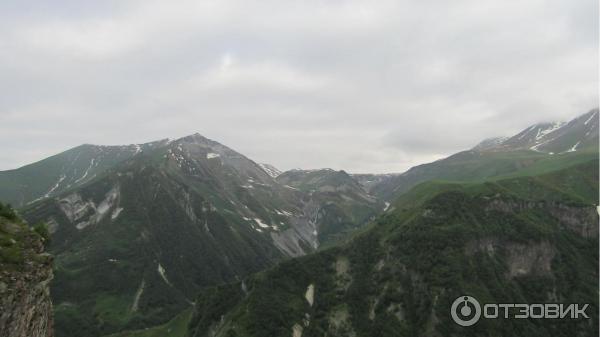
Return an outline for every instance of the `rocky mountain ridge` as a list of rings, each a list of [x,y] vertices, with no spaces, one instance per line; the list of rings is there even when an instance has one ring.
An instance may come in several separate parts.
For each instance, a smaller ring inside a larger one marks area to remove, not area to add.
[[[163,322],[193,304],[197,293],[206,287],[243,279],[290,257],[299,257],[341,241],[382,212],[394,214],[406,205],[396,200],[417,185],[428,180],[480,181],[506,178],[512,175],[537,175],[597,159],[597,110],[562,125],[531,127],[513,138],[492,140],[472,150],[461,152],[439,161],[415,167],[402,174],[374,175],[355,175],[329,169],[280,171],[270,165],[260,164],[221,144],[197,134],[174,140],[157,141],[143,146],[108,147],[85,145],[17,170],[0,172],[0,191],[22,205],[21,212],[30,223],[46,220],[53,237],[51,250],[56,256],[57,275],[52,290],[56,303],[57,336],[85,335],[98,336],[124,330],[143,328]],[[568,225],[576,216],[570,213],[563,221]],[[548,151],[553,148],[570,146],[568,151]],[[594,232],[587,227],[580,230],[581,235]],[[29,186],[45,186],[34,191]],[[576,189],[591,192],[578,185]]]
[[[481,151],[504,151],[529,150],[551,154],[557,154],[570,152],[574,152],[585,147],[598,145],[598,136],[599,114],[598,107],[567,122],[561,122],[541,123],[530,126],[512,137],[503,138],[503,137],[485,140],[473,149]]]
[[[169,142],[168,139],[148,143],[117,146],[111,146],[84,144],[40,161],[12,170],[0,171],[0,200],[16,207],[22,207],[45,198],[56,196],[67,190],[77,188],[92,180],[114,166],[142,152],[163,146]]]
[[[45,238],[31,228],[20,219],[12,209],[0,203],[0,335],[10,337],[54,337],[52,304],[49,291],[49,284],[53,277],[52,262],[52,257],[44,251],[44,242]],[[41,231],[43,227],[37,227]]]
[[[350,242],[305,257],[284,262],[273,268],[238,282],[204,290],[200,295],[186,336],[242,336],[246,337],[289,336],[295,337],[338,336],[501,336],[518,335],[526,331],[528,336],[592,336],[598,333],[597,265],[598,261],[598,215],[597,210],[598,164],[597,158],[584,164],[542,175],[521,177],[477,184],[428,182],[407,193],[409,203],[399,204]],[[538,323],[533,320],[480,320],[474,327],[461,327],[453,322],[450,313],[451,302],[463,294],[472,295],[483,303],[589,303],[589,320],[585,319]],[[588,193],[586,189],[573,191],[559,190],[558,186],[584,186],[591,182],[595,193]]]
[[[312,193],[278,181],[260,165],[241,154],[219,143],[195,134],[142,151],[114,165],[84,184],[28,205],[21,210],[29,222],[46,221],[53,236],[51,250],[56,256],[57,273],[52,292],[56,303],[56,327],[58,336],[80,335],[96,336],[157,323],[173,316],[190,305],[198,291],[203,287],[232,281],[269,267],[286,258],[304,255],[362,225],[377,214],[379,205],[353,180],[344,173],[346,181],[333,189],[324,185],[319,193]]]
[[[422,182],[434,179],[467,181],[512,175],[522,171],[541,171],[568,165],[574,162],[583,161],[597,155],[599,138],[599,115],[597,107],[567,122],[540,123],[532,125],[511,137],[497,137],[486,139],[471,149],[462,151],[437,161],[416,166],[403,173],[397,174],[373,175],[355,175],[367,190],[381,201],[392,203],[398,197],[413,187]]]

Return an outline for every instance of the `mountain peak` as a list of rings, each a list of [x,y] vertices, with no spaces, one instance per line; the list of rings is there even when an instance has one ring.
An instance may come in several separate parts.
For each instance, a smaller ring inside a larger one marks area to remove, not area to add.
[[[508,138],[496,138],[486,139],[472,149],[476,151],[502,151],[529,150],[551,154],[558,153],[574,152],[585,147],[597,146],[598,138],[598,108],[596,108],[575,118],[568,122],[549,122],[539,123],[532,125],[513,136]]]
[[[258,163],[258,164],[267,174],[273,178],[275,178],[283,173],[283,172],[272,165],[264,163]]]
[[[205,137],[199,133],[195,133],[175,140],[175,142],[181,142],[197,144],[200,144],[215,145],[220,143]]]
[[[486,150],[491,149],[501,144],[509,138],[510,137],[503,136],[501,137],[493,137],[485,139],[478,144],[474,147],[473,146],[473,150],[482,151]]]

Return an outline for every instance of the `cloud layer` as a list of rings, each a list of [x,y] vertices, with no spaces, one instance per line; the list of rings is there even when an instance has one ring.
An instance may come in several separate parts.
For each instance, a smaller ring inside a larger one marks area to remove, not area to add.
[[[261,162],[268,162],[282,169],[328,167],[356,172],[397,172],[469,147],[486,137],[511,134],[534,122],[570,118],[598,105],[598,4],[597,0],[568,1],[548,0],[496,1],[489,0],[421,1],[228,1],[110,1],[94,3],[64,0],[49,2],[17,2],[0,4],[0,156],[0,169],[15,168],[83,143],[130,144],[200,132]]]

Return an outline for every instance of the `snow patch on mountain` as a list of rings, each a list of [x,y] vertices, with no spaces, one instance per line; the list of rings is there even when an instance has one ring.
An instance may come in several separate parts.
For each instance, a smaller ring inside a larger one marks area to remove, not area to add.
[[[535,137],[536,141],[541,139],[545,136],[559,129],[566,124],[563,122],[555,122],[546,128],[539,128]]]
[[[293,214],[289,212],[288,211],[275,209],[275,212],[279,215],[290,217],[294,215]]]
[[[123,208],[121,207],[117,207],[113,212],[111,216],[111,220],[115,220],[120,214],[123,210]]]
[[[141,146],[138,144],[136,144],[134,145],[135,149],[135,154],[139,153],[143,150],[141,150]]]
[[[258,163],[258,164],[267,174],[273,178],[275,178],[281,174],[282,172],[270,164]]]
[[[598,111],[595,111],[584,123],[584,125],[588,125],[589,122],[592,121],[593,117],[594,119],[598,113]]]
[[[305,298],[311,307],[313,306],[314,302],[314,298],[315,288],[314,284],[310,284],[307,289],[305,293]]]
[[[577,148],[581,142],[579,140],[575,145],[565,152],[575,152]]]
[[[158,263],[158,268],[157,270],[160,275],[167,285],[168,284],[169,286],[173,286],[172,285],[169,281],[166,276],[166,271],[160,263]]]
[[[531,126],[519,134],[518,139],[522,139],[527,135],[529,131],[533,130],[536,126],[537,125],[532,125],[534,126]]]
[[[258,218],[254,218],[254,220],[260,227],[265,228],[270,228],[270,226],[265,223],[260,219]]]
[[[95,158],[92,158],[89,166],[84,173],[79,179],[75,180],[75,183],[77,183],[81,181],[86,178],[91,168],[94,166]]]
[[[473,148],[473,150],[476,150],[481,151],[490,149],[495,147],[501,144],[509,138],[507,137],[491,137],[493,138],[489,138],[482,141]],[[371,181],[367,181],[364,183],[371,183]]]
[[[62,173],[57,182],[44,196],[45,197],[47,197],[58,188],[62,181],[64,181],[66,177],[67,176],[63,174]]]
[[[30,204],[45,198],[48,198],[59,186],[65,179],[67,175],[61,174],[58,180],[54,186],[52,187],[42,196],[29,202],[28,204]]]
[[[133,303],[132,302],[131,310],[132,312],[136,312],[138,309],[139,305],[139,301],[143,292],[145,288],[145,281],[146,280],[142,279],[141,283],[136,292]]]
[[[535,151],[540,152],[538,148],[546,144],[552,140],[552,139],[537,143],[529,148],[531,150]]]
[[[548,154],[574,152],[583,148],[594,145],[593,138],[597,137],[598,127],[598,109],[594,109],[567,122],[561,122],[543,123],[532,125],[510,138],[502,140],[496,138],[483,141],[472,149],[480,151],[503,151],[530,150]]]

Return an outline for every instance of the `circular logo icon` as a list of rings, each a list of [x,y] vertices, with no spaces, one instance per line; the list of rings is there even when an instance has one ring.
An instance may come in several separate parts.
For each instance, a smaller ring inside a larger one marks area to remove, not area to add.
[[[470,296],[459,296],[453,303],[451,307],[451,314],[454,322],[462,326],[471,326],[475,324],[480,319],[481,313],[481,307],[478,301],[474,298]]]

